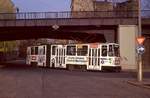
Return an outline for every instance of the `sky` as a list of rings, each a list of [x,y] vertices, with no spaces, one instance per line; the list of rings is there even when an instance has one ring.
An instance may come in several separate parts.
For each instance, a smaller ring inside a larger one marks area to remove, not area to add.
[[[70,8],[71,0],[12,0],[14,3],[16,7],[18,7],[20,12],[53,12],[70,11]],[[146,5],[147,4],[149,3],[145,2],[150,0],[144,0]],[[125,0],[121,0],[119,1],[123,1]],[[99,0],[101,1],[103,0]],[[109,0],[111,1],[113,0]]]
[[[54,11],[52,12],[59,11],[70,11],[70,6],[71,0],[12,0],[14,3],[16,7],[18,7],[20,12],[43,12],[52,11],[50,12]]]

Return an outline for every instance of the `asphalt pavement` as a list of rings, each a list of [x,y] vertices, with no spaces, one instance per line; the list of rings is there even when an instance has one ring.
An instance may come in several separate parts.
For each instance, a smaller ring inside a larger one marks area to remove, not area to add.
[[[150,98],[150,89],[148,89],[136,86],[131,85],[126,82],[129,80],[134,80],[136,77],[136,73],[130,72],[123,72],[119,73],[109,72],[97,72],[89,71],[85,72],[79,71],[72,71],[53,69],[44,68],[28,67],[2,67],[4,68],[0,68],[0,98]],[[150,73],[145,73],[145,79],[150,79]]]

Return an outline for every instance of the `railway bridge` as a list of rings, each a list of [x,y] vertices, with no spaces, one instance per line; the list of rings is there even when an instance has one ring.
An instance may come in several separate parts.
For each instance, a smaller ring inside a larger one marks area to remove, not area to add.
[[[122,64],[124,68],[136,69],[136,54],[135,50],[136,46],[136,42],[135,38],[137,37],[138,31],[137,27],[138,25],[138,11],[83,11],[81,12],[38,12],[16,13],[6,13],[0,14],[0,40],[16,40],[44,38],[64,39],[68,39],[79,40],[85,42],[115,42],[120,44],[120,49],[122,60]],[[150,20],[149,15],[145,15],[147,16],[142,17],[142,27],[143,31],[142,34],[147,37],[147,39],[145,43],[146,50],[147,52],[144,56],[144,60],[148,66],[150,63],[148,59],[150,56],[150,45],[147,44],[150,42],[149,38],[150,34],[149,32]],[[146,13],[146,14],[150,11],[142,11],[142,13]]]

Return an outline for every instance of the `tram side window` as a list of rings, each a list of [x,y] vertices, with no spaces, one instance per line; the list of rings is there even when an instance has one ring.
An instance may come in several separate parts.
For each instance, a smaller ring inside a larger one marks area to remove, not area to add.
[[[45,46],[40,48],[39,49],[39,55],[45,55]]]
[[[39,48],[39,55],[43,55],[43,48]]]
[[[89,56],[91,56],[91,49],[89,49]]]
[[[35,55],[39,54],[38,53],[38,47],[35,47]]]
[[[45,55],[45,45],[43,48],[43,55]]]
[[[75,55],[76,53],[76,46],[67,46],[67,55]]]
[[[31,47],[31,55],[34,55],[35,54],[34,49],[34,47]]]
[[[109,56],[113,56],[114,55],[113,50],[113,46],[111,45],[109,45],[109,50],[108,54]]]
[[[107,56],[107,46],[102,46],[102,56]]]
[[[86,56],[88,52],[88,47],[87,46],[83,46],[79,48],[77,48],[77,55],[80,56]]]
[[[30,55],[31,51],[30,49],[32,48],[27,48],[27,55]]]
[[[100,57],[100,49],[98,49],[98,57]]]
[[[56,47],[57,46],[53,46],[52,49],[52,55],[55,55]]]

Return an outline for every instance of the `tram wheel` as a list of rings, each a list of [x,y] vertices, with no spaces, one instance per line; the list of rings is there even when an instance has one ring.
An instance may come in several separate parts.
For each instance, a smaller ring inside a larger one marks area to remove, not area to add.
[[[75,70],[74,69],[74,66],[72,65],[67,65],[67,69],[71,71]]]
[[[120,69],[116,69],[115,72],[120,73],[122,71]]]
[[[53,62],[51,68],[55,68],[55,64]]]

